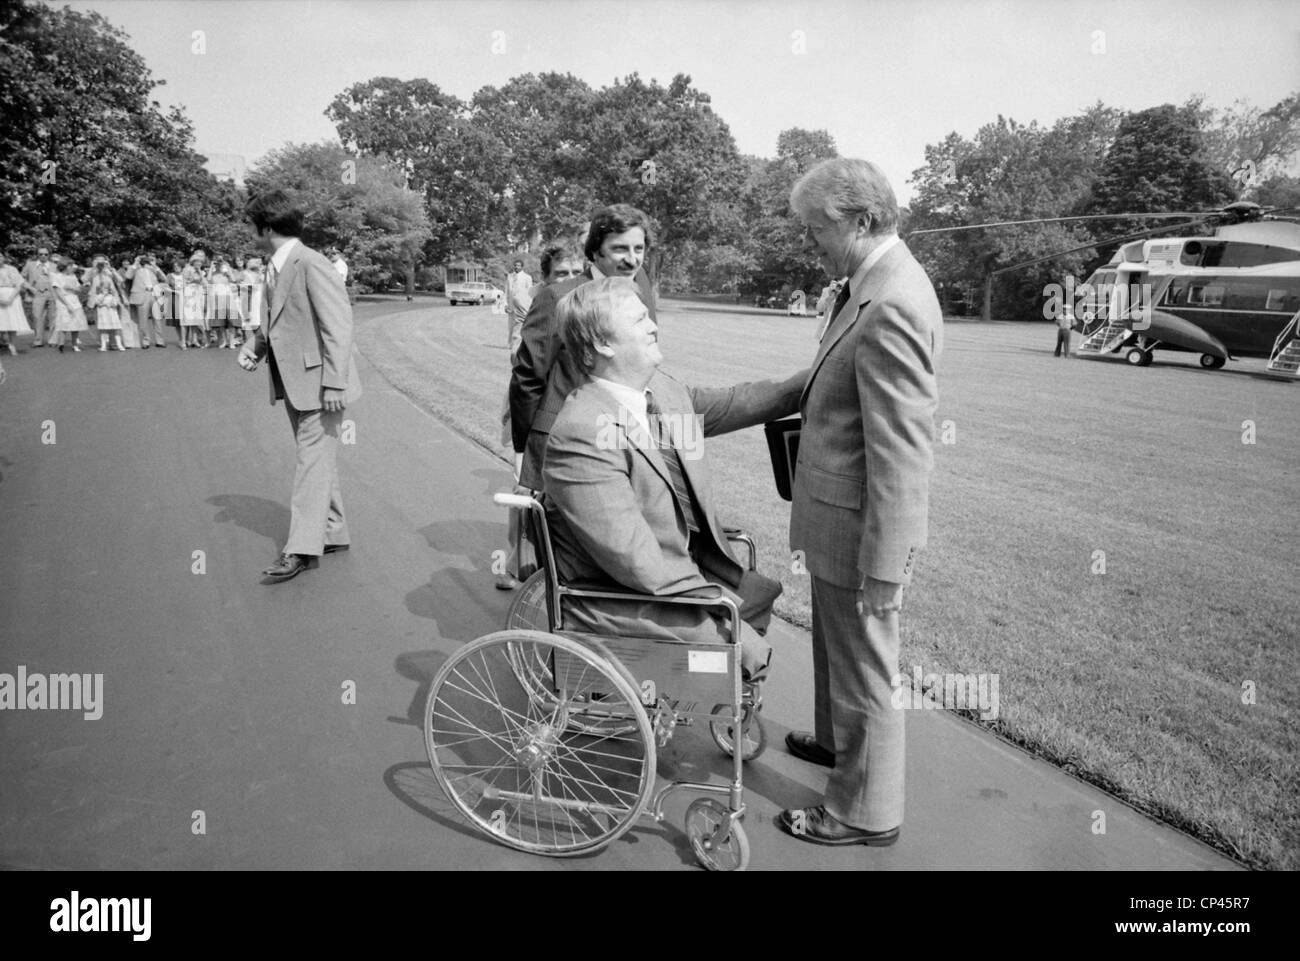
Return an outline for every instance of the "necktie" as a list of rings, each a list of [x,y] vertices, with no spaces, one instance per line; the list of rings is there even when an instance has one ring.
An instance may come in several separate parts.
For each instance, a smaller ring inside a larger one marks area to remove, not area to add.
[[[833,320],[848,301],[850,294],[848,281],[846,280],[839,292],[832,308],[828,313],[819,336],[819,341],[823,338]]]
[[[674,446],[668,424],[661,414],[661,410],[654,400],[652,392],[647,391],[647,413],[650,417],[652,430],[657,433],[657,441],[671,480],[674,494],[683,512],[689,534],[697,533],[700,528],[689,486],[686,479],[678,451]]]

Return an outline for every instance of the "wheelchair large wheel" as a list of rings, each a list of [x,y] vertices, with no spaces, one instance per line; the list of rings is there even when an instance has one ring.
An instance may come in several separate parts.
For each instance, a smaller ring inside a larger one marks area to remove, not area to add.
[[[505,627],[506,631],[518,629],[544,631],[550,630],[545,594],[546,590],[545,571],[537,570],[530,575],[517,589],[507,613]]]
[[[608,655],[570,638],[533,631],[502,631],[477,639],[453,654],[434,677],[425,710],[424,733],[433,773],[449,799],[476,827],[514,849],[554,856],[569,856],[599,849],[628,830],[644,808],[655,781],[655,745],[649,721],[626,671]],[[548,696],[540,697],[532,679],[521,680],[514,661],[551,665]],[[599,730],[601,724],[617,727],[614,731]]]
[[[545,596],[546,588],[545,572],[539,569],[521,584],[507,612],[506,630],[525,630],[546,631],[550,628]],[[510,651],[511,662],[521,685],[542,703],[553,697],[553,682],[549,661],[537,647],[527,648],[512,647]],[[633,723],[617,718],[600,718],[589,712],[581,716],[570,718],[570,726],[585,733],[608,734],[628,734],[636,727]]]

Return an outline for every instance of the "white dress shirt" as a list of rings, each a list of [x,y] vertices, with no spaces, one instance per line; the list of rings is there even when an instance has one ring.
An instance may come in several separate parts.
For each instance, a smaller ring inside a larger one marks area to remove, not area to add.
[[[648,436],[653,440],[656,436],[651,432],[648,417],[646,390],[638,390],[600,377],[591,377],[593,382],[600,385],[619,401],[620,405],[629,412],[634,419],[644,428]]]

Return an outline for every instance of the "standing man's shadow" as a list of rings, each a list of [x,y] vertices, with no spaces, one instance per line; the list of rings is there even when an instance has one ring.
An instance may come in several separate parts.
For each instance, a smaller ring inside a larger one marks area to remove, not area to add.
[[[278,502],[251,495],[225,494],[208,498],[206,502],[220,509],[214,520],[220,523],[234,522],[237,526],[270,539],[278,548],[287,534],[290,521],[290,509]]]

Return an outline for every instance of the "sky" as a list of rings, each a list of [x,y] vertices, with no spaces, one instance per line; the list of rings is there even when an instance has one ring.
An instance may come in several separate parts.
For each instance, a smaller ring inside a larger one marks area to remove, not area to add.
[[[162,87],[153,95],[165,105],[182,104],[195,126],[199,152],[241,154],[249,165],[278,145],[337,139],[323,112],[335,95],[353,83],[379,76],[423,77],[461,98],[524,73],[569,72],[598,88],[634,72],[665,85],[679,72],[689,74],[730,128],[742,153],[773,157],[779,132],[793,126],[829,130],[841,154],[875,160],[888,175],[903,203],[912,195],[906,179],[924,163],[924,148],[954,131],[968,137],[999,115],[1047,124],[1098,102],[1133,111],[1204,94],[1213,106],[1226,107],[1240,98],[1265,109],[1300,88],[1300,4],[1289,0],[1134,0],[1107,3],[1066,0],[861,0],[816,3],[787,0],[579,0],[472,0],[75,0],[73,9],[98,12],[127,33]]]

